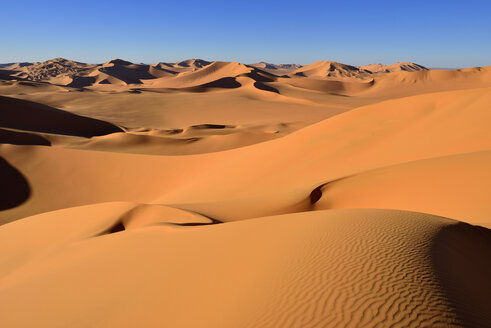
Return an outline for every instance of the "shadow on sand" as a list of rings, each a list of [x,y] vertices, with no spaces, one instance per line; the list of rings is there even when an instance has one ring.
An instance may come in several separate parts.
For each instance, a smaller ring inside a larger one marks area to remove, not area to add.
[[[0,211],[1,211],[16,207],[25,202],[29,197],[31,193],[31,190],[27,180],[19,171],[2,158],[0,156]]]

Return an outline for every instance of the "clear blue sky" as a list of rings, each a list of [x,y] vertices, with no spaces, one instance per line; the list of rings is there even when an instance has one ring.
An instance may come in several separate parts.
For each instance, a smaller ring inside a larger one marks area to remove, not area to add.
[[[2,19],[2,31],[0,35],[0,63],[23,61],[40,61],[56,57],[62,57],[90,63],[104,62],[113,58],[121,58],[135,62],[177,61],[189,58],[234,61],[249,63],[260,61],[307,64],[319,60],[333,60],[355,65],[411,61],[430,67],[462,67],[491,65],[491,0],[361,1],[288,1],[233,1],[162,1],[142,0],[138,1],[46,0],[2,0],[0,7]]]

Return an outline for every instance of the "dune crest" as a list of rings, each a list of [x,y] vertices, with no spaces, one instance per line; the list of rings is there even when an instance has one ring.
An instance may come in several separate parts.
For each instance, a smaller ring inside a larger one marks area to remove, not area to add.
[[[0,287],[2,295],[0,322],[6,326],[27,324],[34,317],[40,326],[65,325],[76,320],[81,325],[130,327],[143,324],[148,327],[167,325],[184,327],[198,324],[217,327],[237,326],[242,327],[353,327],[391,324],[395,327],[414,327],[442,325],[455,328],[469,323],[485,326],[491,322],[489,316],[481,316],[473,311],[482,305],[474,303],[486,295],[484,290],[477,290],[464,306],[459,295],[445,289],[446,276],[441,277],[439,272],[446,264],[440,260],[436,264],[432,255],[452,246],[452,238],[461,238],[472,247],[479,247],[481,232],[473,227],[460,228],[455,221],[423,214],[398,211],[370,210],[322,211],[256,219],[233,224],[218,224],[195,226],[145,225],[128,230],[100,233],[132,205],[113,203],[64,210],[22,220],[0,228],[3,262],[8,255],[10,269],[3,272]],[[33,285],[37,293],[49,293],[51,297],[33,307]],[[21,246],[15,236],[35,230],[38,234]],[[33,311],[29,317],[18,315],[19,303]],[[452,229],[452,237],[438,238],[441,229]],[[463,272],[472,272],[478,263],[462,268]],[[477,283],[486,283],[487,277],[481,276]],[[4,253],[7,247],[18,251]]]
[[[425,67],[415,63],[405,62],[400,62],[394,64],[388,65],[378,64],[374,64],[359,66],[360,69],[367,70],[373,73],[386,73],[400,71],[406,71],[411,72],[420,71],[424,71],[429,70]]]
[[[297,76],[303,76],[313,78],[338,78],[353,77],[357,77],[364,73],[369,73],[361,69],[353,66],[331,61],[319,61],[314,63],[300,68],[296,70],[290,74]]]

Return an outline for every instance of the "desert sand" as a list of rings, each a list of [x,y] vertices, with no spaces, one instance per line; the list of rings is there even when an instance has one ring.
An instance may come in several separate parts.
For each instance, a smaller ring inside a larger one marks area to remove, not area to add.
[[[0,68],[0,271],[0,327],[491,327],[491,198],[491,66],[437,71],[414,63],[374,64],[359,67],[331,61],[319,61],[309,65],[257,63],[217,62],[193,59],[173,63],[135,64],[118,58],[102,64],[88,64],[57,58],[44,62],[3,64]]]

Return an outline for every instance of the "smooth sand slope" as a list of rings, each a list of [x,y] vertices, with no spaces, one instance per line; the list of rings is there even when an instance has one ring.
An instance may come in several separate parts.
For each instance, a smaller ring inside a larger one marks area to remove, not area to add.
[[[491,179],[491,151],[455,155],[415,161],[366,172],[330,182],[320,188],[322,196],[315,204],[315,209],[352,208],[389,208],[402,209],[450,216],[456,219],[491,228],[491,214],[489,204],[489,199]]]
[[[491,67],[446,71],[429,69],[413,63],[357,67],[325,60],[308,65],[241,64],[193,59],[175,63],[137,64],[119,59],[92,65],[57,58],[48,62],[7,64],[0,67],[0,239],[0,327],[438,327],[491,327],[491,267],[487,260],[491,255],[491,132]]]
[[[157,327],[166,326],[193,327],[357,327],[364,326],[423,327],[457,327],[465,324],[485,327],[491,323],[487,305],[479,302],[487,298],[488,278],[491,268],[488,264],[468,261],[466,254],[476,257],[489,256],[489,249],[476,252],[473,248],[489,242],[490,233],[446,219],[422,214],[397,211],[365,210],[320,211],[248,220],[235,223],[210,225],[191,215],[181,222],[166,207],[159,210],[159,221],[138,225],[139,215],[128,218],[128,211],[132,211],[135,205],[124,203],[106,203],[48,213],[18,221],[0,228],[2,263],[0,322],[4,326],[27,327],[34,321],[38,327],[132,327],[136,326]],[[474,287],[461,294],[458,286],[446,286],[454,281],[452,274],[443,270],[449,259],[460,268],[460,273],[474,277]],[[122,231],[112,229],[122,221],[129,226]],[[22,315],[25,308],[30,310],[30,316]],[[455,238],[459,238],[460,245],[453,244]],[[28,236],[28,242],[19,241]]]
[[[384,167],[419,160],[489,150],[491,143],[487,123],[490,119],[487,104],[491,99],[491,89],[477,89],[424,95],[389,101],[356,109],[305,128],[279,139],[247,147],[222,152],[178,157],[128,155],[115,153],[72,150],[57,148],[14,146],[2,145],[3,158],[21,172],[32,185],[30,198],[22,205],[4,212],[3,217],[8,220],[45,211],[97,202],[122,200],[148,203],[171,204],[227,221],[311,209],[310,195],[314,189],[329,182]],[[474,205],[463,203],[452,208],[459,207],[458,218],[470,222],[482,222],[489,213],[488,206],[484,203],[478,216]],[[486,166],[474,165],[481,170],[469,170],[468,176],[482,182],[482,192],[488,190]],[[436,208],[431,214],[453,216],[448,212],[442,213]],[[466,188],[456,188],[455,193],[467,194]],[[429,207],[417,208],[411,210],[428,212]],[[65,169],[59,169],[61,161]],[[163,182],[155,185],[154,180]]]

